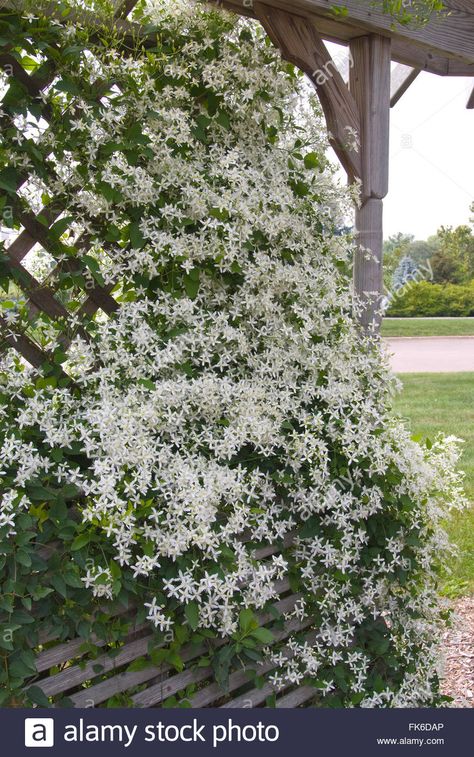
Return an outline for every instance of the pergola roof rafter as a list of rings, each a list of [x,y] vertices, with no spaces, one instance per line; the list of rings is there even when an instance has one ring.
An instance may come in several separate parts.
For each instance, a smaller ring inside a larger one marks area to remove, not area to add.
[[[336,16],[331,9],[334,4],[331,0],[260,0],[260,4],[310,19],[322,37],[336,43],[347,44],[354,38],[372,33],[390,37],[392,44],[392,60],[409,66],[441,75],[456,76],[474,76],[474,4],[468,0],[445,0],[446,12],[421,29],[396,26],[388,15],[375,8],[371,0],[343,0],[348,15]],[[242,15],[257,17],[255,10],[256,3],[248,0],[218,0],[219,5]]]

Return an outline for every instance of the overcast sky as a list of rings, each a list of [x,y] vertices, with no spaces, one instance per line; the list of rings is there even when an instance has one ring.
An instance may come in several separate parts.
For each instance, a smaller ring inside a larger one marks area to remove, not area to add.
[[[385,218],[386,236],[400,230],[412,233],[418,238],[425,238],[436,231],[440,225],[458,225],[467,223],[471,215],[469,208],[474,199],[474,110],[467,110],[466,105],[474,84],[474,78],[440,77],[422,72],[392,111],[391,126],[391,141],[390,192],[385,204]]]
[[[467,224],[471,215],[469,208],[474,199],[474,110],[467,110],[466,105],[474,84],[474,78],[443,77],[422,72],[391,112],[390,190],[385,202],[385,238],[399,231],[414,234],[417,239],[423,239],[436,232],[440,226]],[[339,46],[329,45],[336,60],[340,59],[342,52]]]

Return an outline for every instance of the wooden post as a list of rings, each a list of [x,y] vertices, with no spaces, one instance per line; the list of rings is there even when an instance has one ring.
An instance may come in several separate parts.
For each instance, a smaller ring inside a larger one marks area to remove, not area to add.
[[[373,34],[351,40],[350,49],[353,63],[350,73],[350,90],[357,104],[360,116],[361,205],[356,212],[356,226],[360,248],[354,262],[354,278],[355,290],[361,297],[363,302],[362,325],[368,330],[373,324],[377,329],[380,324],[380,306],[383,289],[383,199],[388,191],[391,70],[391,43],[389,38]]]

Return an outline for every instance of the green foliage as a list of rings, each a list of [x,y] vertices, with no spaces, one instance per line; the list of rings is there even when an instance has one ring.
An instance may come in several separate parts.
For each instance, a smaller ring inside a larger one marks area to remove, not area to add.
[[[433,271],[433,282],[438,283],[466,284],[474,279],[474,230],[471,226],[463,225],[454,229],[450,227],[443,227],[438,231],[439,247],[431,259],[431,264]]]
[[[237,628],[223,644],[214,630],[202,627],[197,602],[180,603],[163,595],[163,580],[172,581],[203,555],[196,549],[175,559],[160,556],[160,567],[145,579],[118,563],[113,542],[103,534],[107,527],[98,516],[82,523],[80,515],[87,495],[47,471],[39,478],[18,483],[15,463],[2,470],[5,490],[19,488],[18,511],[22,495],[28,498],[29,506],[17,516],[13,538],[6,528],[0,532],[0,680],[3,703],[61,704],[61,696],[47,700],[35,684],[24,694],[25,685],[36,680],[35,653],[77,635],[84,639],[82,663],[96,661],[100,649],[114,657],[136,621],[143,621],[147,614],[144,605],[152,596],[174,621],[172,641],[163,632],[155,631],[147,655],[131,664],[129,671],[139,672],[149,665],[182,672],[190,645],[196,652],[196,666],[211,668],[224,692],[233,670],[254,670],[262,659],[264,648],[274,643],[285,622],[270,601],[263,609],[264,621],[250,608],[241,609]],[[13,80],[2,104],[8,118],[48,116],[56,142],[56,161],[86,154],[91,144],[74,129],[74,105],[79,94],[85,110],[100,120],[104,108],[125,105],[137,82],[125,69],[118,85],[107,82],[99,89],[79,73],[92,57],[111,49],[120,55],[124,41],[77,28],[73,45],[66,43],[56,24],[39,14],[30,20],[8,11],[0,16],[0,36],[9,39],[14,53],[40,54],[58,63],[61,73],[52,87],[48,113],[42,101]],[[46,231],[47,245],[65,260],[76,262],[58,273],[60,299],[73,310],[89,290],[91,280],[103,284],[102,261],[110,241],[126,253],[146,247],[142,207],[124,198],[121,190],[100,173],[111,155],[119,151],[130,168],[144,167],[150,159],[149,138],[131,117],[116,141],[102,140],[93,173],[77,160],[86,188],[98,203],[112,209],[112,222],[106,226],[91,213],[88,231],[101,248],[83,256],[69,237],[65,218]],[[385,461],[380,475],[369,458],[358,461],[358,478],[350,494],[360,501],[359,534],[363,536],[359,566],[362,573],[378,562],[389,566],[392,556],[387,541],[410,530],[399,551],[410,570],[395,562],[385,578],[395,607],[406,586],[414,598],[425,590],[425,575],[418,561],[422,526],[427,534],[431,525],[422,506],[416,514],[417,528],[411,528],[414,502],[399,491],[404,475],[393,462]],[[396,692],[404,678],[406,650],[393,643],[387,623],[367,612],[356,625],[349,651],[370,661],[365,691],[354,694],[355,675],[349,664],[327,661],[311,683],[323,704],[333,707],[360,704],[365,693]],[[15,423],[26,398],[37,399],[67,389],[74,399],[81,391],[63,375],[64,351],[58,346],[38,374],[9,401],[3,396],[1,435],[30,446],[46,460],[83,473],[90,463],[80,443],[55,447],[34,424],[19,428]],[[206,284],[219,282],[224,296],[236,295],[243,272],[238,262],[220,277],[220,259],[208,258],[200,266],[185,270],[178,259],[160,263],[153,278],[138,274],[135,281],[119,282],[115,293],[119,302],[136,301],[139,289],[159,298],[164,292],[176,299],[197,299]],[[197,71],[195,87],[187,93],[187,104],[194,120],[192,133],[200,148],[209,146],[217,127],[231,144],[231,118],[216,94]],[[230,464],[250,472],[259,470],[274,483],[279,502],[285,500],[293,480],[279,449],[265,455],[249,445],[238,448]],[[292,200],[306,202],[312,209],[320,200],[319,170],[324,166],[324,154],[298,152],[303,143],[296,141],[289,184]],[[156,50],[146,52],[150,77],[161,91],[175,82],[167,66],[187,38],[178,30],[172,40],[156,31]],[[300,540],[319,538],[332,550],[342,549],[344,535],[333,518],[294,516]],[[329,477],[349,492],[351,461],[329,435],[320,442],[325,454]],[[330,583],[356,606],[364,589],[358,570],[331,567]],[[40,315],[33,323],[20,302],[17,323],[41,344],[59,326],[50,318]],[[17,177],[7,165],[14,130],[3,135],[0,156],[0,188],[7,202],[13,196]],[[14,148],[32,163],[34,174],[47,183],[49,154],[41,153],[32,140],[23,140]],[[94,599],[83,579],[90,566],[100,566],[97,583],[110,574],[110,595]],[[304,592],[300,560],[292,547],[283,551],[292,591]],[[316,628],[320,622],[324,590],[304,591],[305,614]],[[208,30],[212,43],[205,49],[210,61],[230,22],[219,15],[211,16]],[[220,579],[231,569],[236,555],[227,547],[208,571]],[[269,241],[256,225],[254,239],[247,243],[249,258],[268,248]],[[303,487],[314,488],[315,468],[308,458],[301,461],[300,479]],[[158,220],[174,199],[163,190],[152,207]],[[18,292],[18,281],[7,267],[4,277],[10,304]],[[179,333],[179,327],[153,323],[164,344]],[[28,208],[25,198],[15,198],[12,224],[20,229],[22,212]],[[193,692],[192,687],[167,700],[166,706],[187,706]],[[211,207],[210,221],[227,224],[232,210]],[[320,415],[322,429],[339,423],[321,402]],[[277,142],[278,128],[273,124],[262,129],[269,148]],[[197,366],[185,361],[177,365],[182,376],[193,380]],[[175,223],[192,235],[196,219],[178,216]],[[137,521],[154,506],[145,496],[135,509]],[[169,138],[169,152],[186,157],[187,146]],[[157,386],[150,377],[138,381],[146,396]],[[370,489],[380,496],[382,512],[370,508]],[[108,706],[130,705],[129,697],[122,695],[109,699]],[[87,337],[93,337],[96,324],[86,318],[81,325]],[[153,99],[142,117],[143,123],[154,120]],[[360,376],[360,395],[366,403],[368,378]],[[153,547],[139,534],[146,558],[153,556]],[[285,433],[297,436],[299,429],[286,420]],[[97,663],[93,669],[96,681],[107,678]],[[420,652],[421,642],[417,639],[409,645],[412,655]],[[256,520],[266,512],[258,501],[253,510]],[[365,369],[369,367],[373,352],[367,348]],[[133,619],[113,610],[133,610]],[[285,67],[280,73],[292,78],[294,70]],[[377,406],[377,390],[371,390],[371,401]],[[404,633],[392,623],[393,635]],[[298,307],[292,315],[298,328]],[[360,355],[359,342],[351,347]],[[340,325],[334,324],[334,341]],[[266,103],[267,92],[258,95]],[[321,370],[321,385],[327,379]],[[101,648],[92,639],[105,642]],[[312,406],[305,415],[313,417]]]
[[[424,281],[412,284],[404,288],[392,301],[387,315],[397,317],[431,317],[456,316],[465,317],[474,315],[474,280],[468,285],[442,284],[434,284]]]
[[[428,336],[474,336],[474,318],[424,318],[420,317],[410,318],[384,318],[382,325],[382,336],[387,337],[401,337],[405,336],[409,337]]]
[[[83,497],[74,485],[62,485],[52,474],[26,483],[22,489],[32,505],[17,517],[17,534],[12,538],[6,527],[0,529],[0,705],[37,705],[68,704],[61,695],[47,698],[38,685],[27,686],[38,677],[35,662],[38,652],[70,638],[82,637],[81,666],[105,652],[113,658],[133,628],[147,617],[145,603],[152,597],[162,598],[162,575],[171,580],[188,561],[167,561],[160,574],[138,580],[130,569],[118,565],[111,541],[105,538],[99,522],[83,524],[79,515]],[[40,2],[30,20],[11,10],[0,9],[0,37],[15,57],[26,52],[54,62],[62,73],[53,84],[47,107],[11,77],[1,106],[8,120],[20,115],[47,119],[55,139],[56,159],[66,159],[79,143],[73,128],[73,104],[78,95],[96,117],[106,101],[109,105],[120,97],[105,84],[100,102],[97,88],[78,73],[92,56],[107,56],[110,49],[122,50],[123,42],[104,26],[98,35],[77,25],[73,44],[68,43],[59,25],[42,15]],[[214,654],[215,632],[200,627],[199,608],[194,600],[183,607],[173,600],[166,609],[175,616],[172,640],[149,624],[152,640],[148,655],[133,662],[127,669],[136,672],[148,666],[168,666],[179,673],[185,668],[181,650],[190,643],[205,651],[197,658],[197,665],[210,665],[210,655],[223,688],[233,665],[255,666],[261,658],[261,649],[274,639],[272,632],[261,625],[252,612],[249,620],[243,613],[240,629],[226,651]],[[81,254],[69,239],[69,229],[75,217],[69,214],[43,229],[47,247],[78,265],[57,273],[58,299],[72,310],[90,289],[91,278],[103,286],[100,253]],[[9,267],[0,242],[0,308],[17,316],[17,326],[42,346],[44,331],[67,326],[41,313],[31,316],[16,273]],[[68,355],[58,346],[33,381],[13,403],[0,393],[1,414],[0,441],[4,438],[25,396],[32,397],[72,385],[61,370]],[[2,224],[19,231],[22,213],[29,210],[28,202],[16,193],[21,173],[8,163],[16,130],[5,130],[0,141],[0,212]],[[141,249],[146,243],[140,224],[142,210],[130,203],[107,229],[90,219],[90,232],[100,239],[133,249]],[[132,167],[149,160],[148,139],[139,123],[129,123],[120,142],[105,142],[97,159],[104,164],[112,153],[121,152]],[[162,288],[177,297],[197,298],[201,283],[199,268],[184,271],[177,262],[163,268],[156,280],[144,282],[152,289]],[[207,129],[212,120],[228,132],[231,117],[220,105],[211,88],[197,88],[193,95],[196,118],[195,137],[207,145]],[[16,440],[29,444],[43,457],[83,471],[90,463],[77,446],[51,448],[40,431],[36,428],[16,434]],[[88,568],[98,565],[112,576],[112,598],[94,598],[83,580]],[[31,173],[48,182],[47,153],[41,153],[32,140],[19,140],[14,149],[31,162]],[[165,85],[164,65],[176,55],[175,44],[157,35],[155,54],[149,65],[153,75]],[[91,190],[107,204],[122,202],[122,193],[99,177],[99,171]],[[194,690],[192,686],[166,701],[165,706],[186,707]],[[217,38],[231,27],[228,20],[216,14],[212,34]],[[2,487],[12,486],[17,472],[15,466],[2,467]],[[310,152],[304,159],[305,172],[320,166],[321,158]],[[88,3],[93,10],[110,16],[111,4],[100,1]],[[107,706],[130,706],[129,696],[119,695],[110,699]],[[117,296],[118,301],[134,300],[135,291],[123,288]],[[209,215],[225,223],[229,213],[216,207]],[[108,678],[99,665],[93,667],[95,683]],[[139,383],[150,392],[155,388],[154,382],[144,377]],[[169,200],[165,193],[157,199],[157,214]],[[94,333],[94,320],[83,319],[81,327]],[[133,78],[124,73],[122,88],[133,87]],[[208,117],[200,113],[203,100],[207,103]],[[191,366],[182,365],[183,374],[193,373]],[[51,198],[45,193],[41,199],[46,206]]]
[[[463,512],[455,514],[446,526],[452,541],[459,551],[455,558],[445,564],[442,579],[442,594],[452,597],[465,596],[474,592],[474,400],[474,373],[405,374],[400,377],[403,383],[403,392],[396,398],[394,411],[410,421],[412,430],[419,438],[435,438],[440,431],[448,435],[454,435],[464,440],[463,449],[462,467],[466,474],[465,485],[466,493],[471,506]]]
[[[423,278],[431,279],[431,273],[428,267],[431,263],[433,256],[439,248],[440,243],[438,236],[433,236],[426,240],[415,240],[414,235],[399,233],[390,237],[384,243],[384,266],[383,270],[384,276],[384,285],[387,291],[391,291],[394,274],[404,257],[408,257],[414,262],[415,266],[424,272]]]
[[[439,13],[445,9],[445,3],[441,0],[413,0],[407,3],[406,0],[381,0],[376,3],[382,5],[383,11],[393,17],[396,21],[402,25],[411,26],[423,26],[429,21],[433,14]]]
[[[371,5],[384,11],[383,12],[392,17],[395,21],[403,26],[411,26],[418,27],[426,25],[432,16],[441,12],[445,9],[445,3],[441,0],[413,0],[407,3],[406,0],[372,0]],[[343,4],[331,5],[331,10],[336,17],[343,18],[349,13],[347,7]]]

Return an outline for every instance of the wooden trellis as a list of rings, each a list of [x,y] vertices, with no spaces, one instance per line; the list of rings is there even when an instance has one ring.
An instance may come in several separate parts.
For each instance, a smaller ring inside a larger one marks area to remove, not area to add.
[[[316,0],[275,1],[221,0],[216,4],[259,19],[285,58],[295,63],[311,77],[318,92],[332,136],[332,142],[351,180],[362,180],[362,205],[356,215],[362,246],[373,250],[377,260],[370,262],[361,253],[355,264],[356,289],[360,292],[381,292],[382,203],[388,189],[388,139],[390,106],[395,104],[422,69],[444,75],[474,75],[474,14],[471,1],[451,0],[447,4],[454,13],[443,20],[433,22],[423,31],[393,29],[387,17],[374,11],[369,2],[346,1],[349,15],[337,20],[328,10],[333,3]],[[128,634],[119,649],[105,637],[90,640],[103,651],[98,657],[90,658],[80,635],[59,639],[55,633],[42,635],[36,660],[37,676],[33,681],[49,698],[64,694],[74,706],[99,706],[116,694],[128,695],[132,706],[158,706],[193,683],[199,687],[189,698],[192,706],[255,707],[263,705],[274,692],[268,684],[256,689],[247,670],[232,672],[227,694],[214,682],[211,668],[192,666],[204,649],[190,643],[183,651],[184,671],[177,673],[167,664],[128,669],[132,663],[148,655],[156,640],[149,624],[134,623],[135,610],[106,608],[107,618],[122,617],[128,622]],[[92,243],[85,232],[74,243],[80,255],[64,260],[53,229],[65,210],[58,198],[36,213],[28,212],[18,196],[12,202],[22,230],[7,249],[2,264],[4,276],[11,276],[27,297],[29,322],[19,329],[0,316],[0,332],[4,347],[16,349],[29,363],[48,372],[53,356],[35,340],[33,325],[41,312],[57,322],[65,350],[72,336],[72,312],[59,296],[56,281],[61,274],[70,273],[82,302],[74,316],[85,323],[100,309],[110,316],[119,307],[110,287],[93,281],[82,258]],[[11,66],[13,75],[41,107],[41,117],[47,121],[50,115],[40,96],[58,75],[50,59],[33,74],[28,73],[10,51],[7,43],[0,51],[0,65]],[[347,86],[331,59],[322,38],[349,44],[354,62]],[[119,2],[112,22],[128,40],[140,36],[142,44],[148,44],[147,34],[127,19],[138,0]],[[23,262],[37,244],[55,259],[55,268],[42,282],[28,272]],[[318,694],[309,686],[289,686],[276,697],[276,707],[296,707],[311,704]],[[279,598],[275,611],[282,614],[292,610],[301,595],[295,594],[286,579],[276,585]],[[310,622],[293,619],[281,627],[274,640],[281,641],[298,631],[311,642]],[[255,558],[263,561],[280,552],[289,543],[255,548]],[[361,148],[357,152],[347,143],[348,128],[359,135]],[[315,74],[330,65],[332,73],[323,83]],[[16,194],[29,180],[25,173],[16,181]],[[373,317],[373,305],[367,305],[365,323]],[[263,626],[274,617],[264,613],[259,619]],[[270,663],[257,669],[261,675],[272,670]],[[400,64],[391,78],[391,58]],[[468,107],[474,107],[473,96]]]

